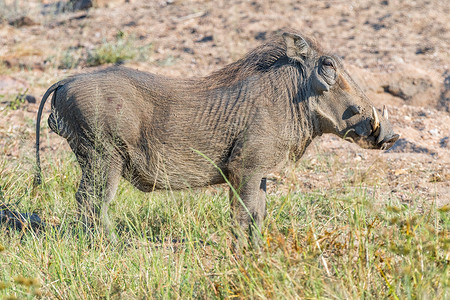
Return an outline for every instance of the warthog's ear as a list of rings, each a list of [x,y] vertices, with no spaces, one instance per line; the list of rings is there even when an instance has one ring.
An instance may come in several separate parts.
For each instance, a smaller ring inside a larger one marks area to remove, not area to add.
[[[309,46],[305,39],[299,35],[287,32],[284,32],[283,35],[282,35],[286,44],[286,53],[288,57],[292,58],[303,59],[303,58],[308,56],[310,47]]]

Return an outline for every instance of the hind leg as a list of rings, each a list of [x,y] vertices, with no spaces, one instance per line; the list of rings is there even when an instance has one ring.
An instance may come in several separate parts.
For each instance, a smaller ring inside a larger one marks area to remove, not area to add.
[[[78,203],[79,212],[85,221],[85,224],[89,226],[98,223],[105,234],[111,239],[114,243],[117,239],[113,229],[113,225],[108,215],[108,206],[114,197],[120,180],[121,170],[120,165],[117,160],[114,160],[114,156],[109,155],[107,156],[101,155],[94,150],[90,155],[76,155],[82,169],[82,176],[78,190],[76,194],[76,199]]]
[[[100,220],[102,225],[105,232],[110,238],[112,242],[117,242],[117,238],[114,230],[114,226],[110,219],[108,215],[108,210],[110,202],[114,199],[120,180],[121,175],[121,171],[118,167],[110,166],[110,169],[107,175],[106,179],[106,183],[103,200],[101,204],[100,213]]]

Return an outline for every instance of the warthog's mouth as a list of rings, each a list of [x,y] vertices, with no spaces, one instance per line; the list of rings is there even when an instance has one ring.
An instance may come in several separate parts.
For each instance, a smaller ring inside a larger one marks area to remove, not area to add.
[[[353,131],[349,131],[344,137],[345,140],[356,143],[358,145],[363,148],[370,149],[374,149],[387,150],[391,148],[399,138],[398,134],[391,133],[386,135],[380,136],[381,132],[380,130],[373,131],[369,136],[361,136],[357,134]]]
[[[378,142],[379,148],[379,149],[383,150],[387,150],[392,147],[399,138],[399,135],[397,134],[393,134],[389,136],[384,138],[379,144]]]
[[[376,109],[372,106],[372,118],[370,122],[371,132],[369,136],[364,136],[364,134],[359,134],[355,131],[348,132],[349,139],[355,142],[360,146],[364,148],[374,149],[387,150],[392,147],[399,138],[398,134],[393,133],[391,128],[385,124],[380,123],[380,119],[378,116]],[[388,119],[388,113],[386,107],[383,107],[383,117],[386,122]]]

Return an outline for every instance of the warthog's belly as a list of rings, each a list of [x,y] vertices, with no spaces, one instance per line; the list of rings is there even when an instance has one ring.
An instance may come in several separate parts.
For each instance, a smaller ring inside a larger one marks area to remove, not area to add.
[[[222,174],[212,165],[201,164],[203,168],[195,168],[184,170],[184,168],[170,168],[170,166],[162,166],[155,168],[146,168],[142,165],[138,166],[132,166],[128,164],[123,173],[123,177],[129,181],[135,187],[144,192],[150,192],[163,189],[179,190],[189,188],[205,187],[211,185],[225,183],[225,180]]]

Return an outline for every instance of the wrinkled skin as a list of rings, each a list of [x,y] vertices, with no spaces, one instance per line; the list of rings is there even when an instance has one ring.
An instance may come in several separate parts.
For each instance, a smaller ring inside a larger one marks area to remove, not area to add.
[[[398,138],[387,119],[387,113],[379,114],[361,90],[350,77],[337,57],[322,52],[318,46],[298,34],[287,32],[252,51],[240,60],[204,78],[172,79],[120,67],[109,68],[95,73],[77,75],[54,84],[44,95],[38,114],[36,141],[38,171],[37,182],[40,182],[39,151],[39,122],[46,99],[53,91],[52,110],[48,123],[51,129],[66,139],[76,156],[82,170],[82,176],[76,196],[82,214],[99,218],[105,229],[114,238],[113,227],[107,215],[108,204],[114,197],[121,176],[141,190],[149,193],[156,189],[181,189],[229,182],[232,217],[238,225],[236,232],[245,232],[257,240],[265,214],[266,175],[282,167],[288,158],[298,160],[312,140],[323,133],[332,133],[366,148],[387,150]]]
[[[314,110],[319,121],[320,133],[332,133],[353,142],[364,148],[375,149],[388,149],[398,140],[399,136],[393,132],[392,128],[385,115],[377,115],[382,125],[378,130],[373,130],[373,106],[370,101],[345,70],[340,59],[333,55],[325,55],[321,53],[313,51],[302,37],[294,34],[285,33],[284,36],[288,44],[292,44],[292,48],[291,56],[305,64],[309,65],[312,70],[310,74],[312,90],[320,96],[315,97]]]
[[[353,141],[363,148],[376,149],[389,149],[399,137],[394,133],[384,115],[378,114],[377,116],[381,121],[382,126],[377,130],[373,130],[373,112],[372,105],[368,99],[343,68],[342,63],[334,56],[319,59],[319,64],[315,69],[330,69],[326,72],[333,74],[336,78],[328,91],[324,91],[324,95],[317,98],[316,108],[317,114],[320,118],[321,130],[324,133],[332,133],[348,140]]]

